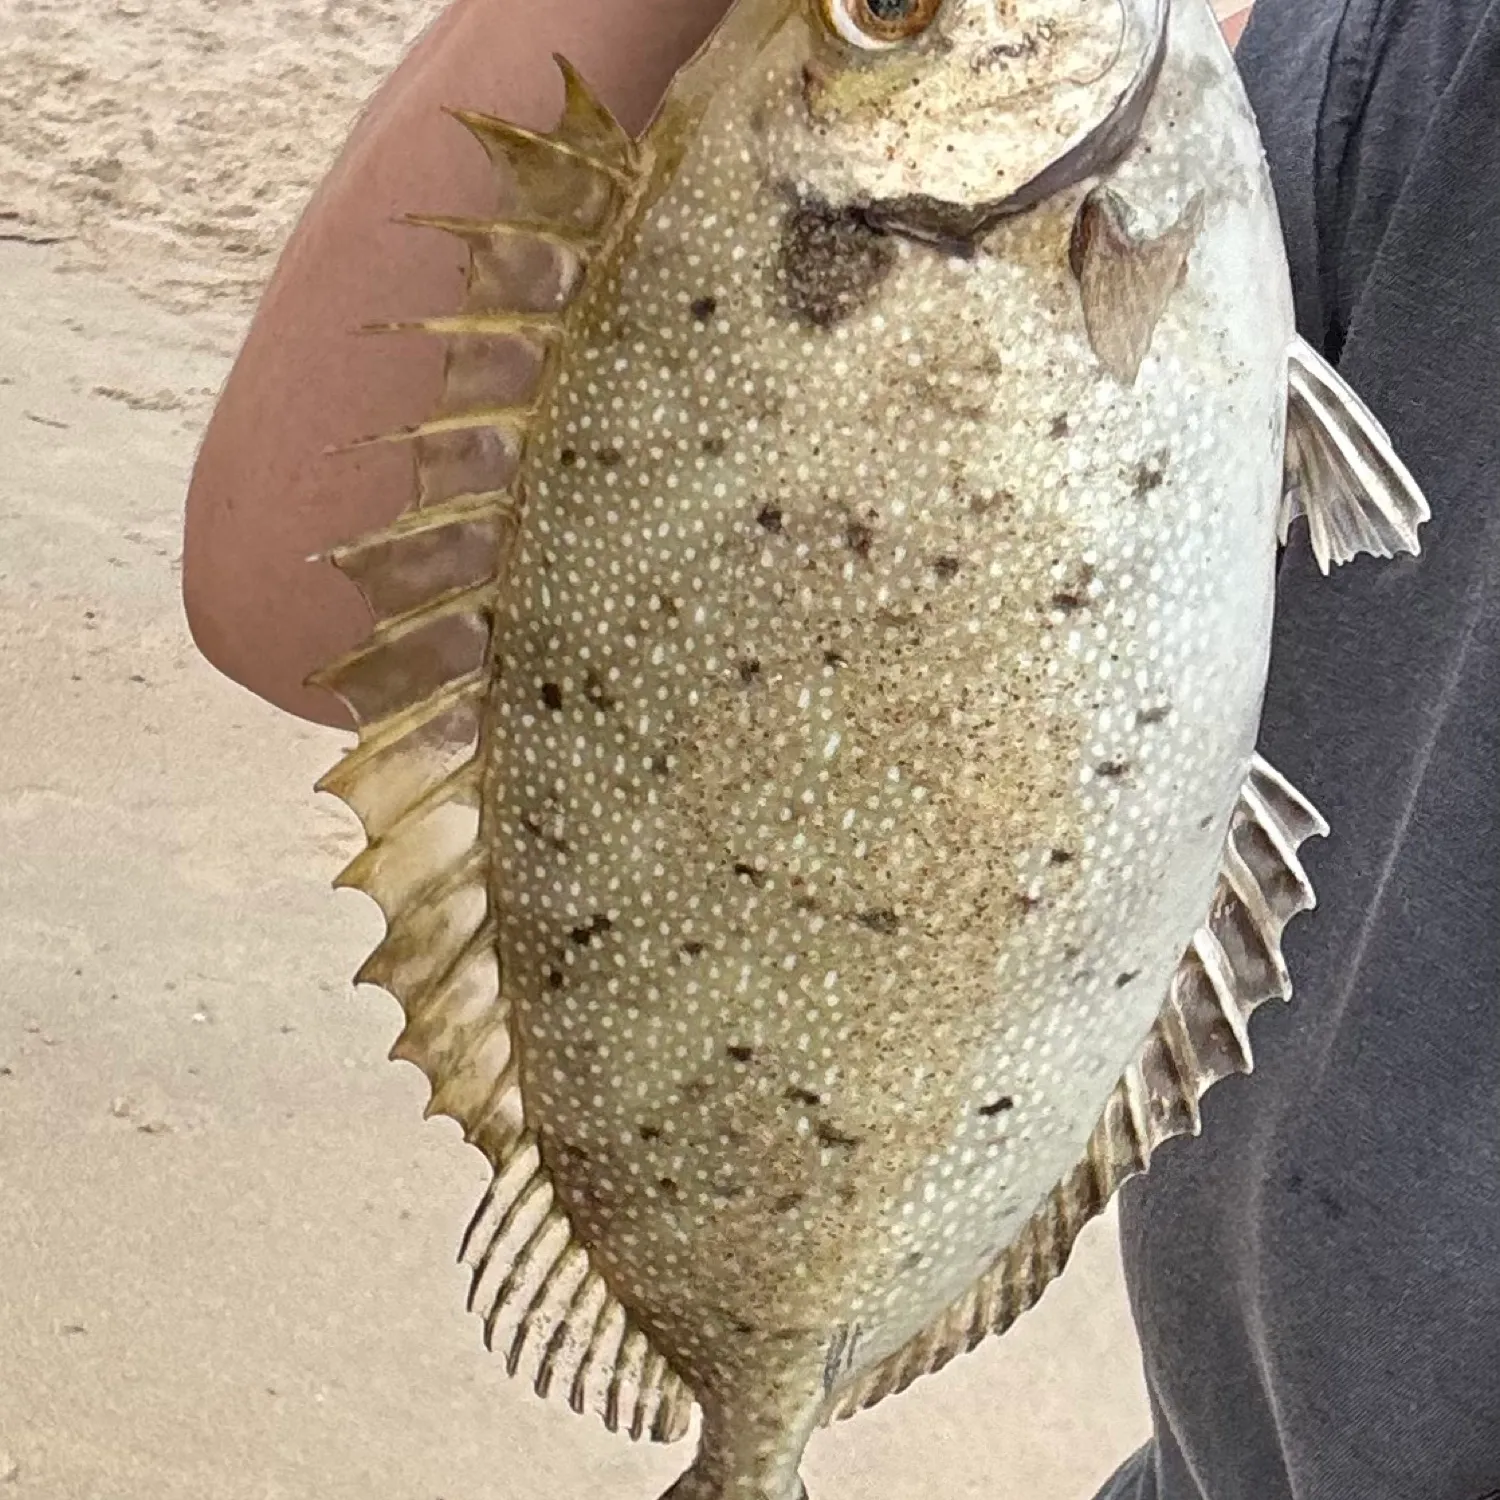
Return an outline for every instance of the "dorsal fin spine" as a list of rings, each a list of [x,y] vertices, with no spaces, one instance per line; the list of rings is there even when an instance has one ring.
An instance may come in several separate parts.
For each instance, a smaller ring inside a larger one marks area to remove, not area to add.
[[[508,1315],[520,1318],[506,1358],[512,1369],[551,1316],[563,1320],[547,1335],[547,1387],[566,1352],[569,1401],[581,1408],[595,1391],[610,1425],[655,1437],[679,1436],[692,1400],[575,1240],[524,1109],[521,1053],[496,949],[498,923],[484,832],[484,780],[493,773],[485,719],[497,597],[521,521],[520,480],[535,423],[551,398],[564,344],[630,232],[653,186],[655,151],[632,140],[568,64],[563,63],[564,117],[555,132],[541,133],[468,112],[454,112],[484,144],[514,213],[504,220],[414,216],[412,221],[459,235],[471,251],[465,304],[459,312],[386,327],[450,340],[445,372],[449,402],[428,419],[366,443],[412,443],[417,477],[416,504],[384,529],[336,550],[331,557],[361,588],[378,620],[367,641],[312,679],[342,697],[359,725],[359,744],[319,785],[345,799],[365,824],[368,847],[345,871],[341,883],[379,892],[388,930],[356,977],[392,990],[408,1017],[392,1052],[420,1067],[432,1087],[428,1111],[451,1115],[491,1162],[495,1178],[463,1241],[462,1259],[474,1268],[469,1298],[476,1309],[499,1256],[512,1258],[484,1312],[487,1341]],[[519,400],[484,377],[487,338],[528,345],[541,355]],[[543,307],[504,306],[509,268],[553,254]],[[495,548],[488,575],[474,583],[462,572],[490,546]],[[471,803],[478,833],[465,850],[452,846]]]
[[[602,242],[599,234],[544,219],[528,220],[519,218],[497,219],[420,214],[403,215],[403,221],[411,227],[431,229],[457,237],[471,246],[488,245],[499,239],[523,238],[549,243],[584,255],[596,250]]]

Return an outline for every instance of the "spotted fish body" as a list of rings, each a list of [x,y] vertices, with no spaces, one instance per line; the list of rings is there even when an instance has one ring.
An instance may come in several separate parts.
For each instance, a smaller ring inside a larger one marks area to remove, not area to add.
[[[394,529],[341,555],[382,618],[371,644],[326,674],[361,720],[361,746],[327,782],[361,812],[372,843],[347,877],[382,901],[391,933],[363,974],[400,995],[410,1021],[399,1045],[497,1169],[467,1246],[489,1336],[504,1328],[510,1364],[638,1435],[675,1436],[699,1406],[704,1438],[677,1500],[795,1500],[800,1454],[817,1424],[877,1400],[1013,1320],[1059,1270],[1080,1227],[1165,1136],[1195,1128],[1202,1089],[1249,1064],[1248,1013],[1288,989],[1279,932],[1312,898],[1294,851],[1320,820],[1253,751],[1270,639],[1276,541],[1294,507],[1308,513],[1322,557],[1414,549],[1423,502],[1372,418],[1295,336],[1277,224],[1255,129],[1206,3],[1134,16],[1092,0],[1067,6],[947,0],[915,45],[861,58],[817,5],[742,0],[640,143],[629,142],[570,72],[568,113],[552,138],[471,116],[519,205],[506,221],[445,221],[475,252],[466,312],[427,326],[451,340],[446,407],[417,431],[419,503]],[[535,360],[528,394],[513,397],[517,353]]]

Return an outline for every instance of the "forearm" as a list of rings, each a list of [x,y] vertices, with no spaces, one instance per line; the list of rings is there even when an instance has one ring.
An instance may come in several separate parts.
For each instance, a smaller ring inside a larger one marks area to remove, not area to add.
[[[302,685],[307,674],[357,643],[369,628],[368,614],[353,588],[328,565],[307,558],[388,522],[412,500],[410,455],[397,445],[328,458],[327,449],[425,417],[439,395],[442,349],[419,340],[396,342],[359,336],[354,330],[367,323],[453,308],[463,285],[463,250],[444,236],[394,222],[404,212],[483,213],[491,206],[490,176],[482,154],[442,112],[443,105],[481,108],[539,128],[553,120],[562,95],[551,53],[567,54],[632,130],[645,124],[671,77],[728,7],[720,0],[457,0],[375,96],[287,245],[208,428],[188,493],[183,598],[199,649],[221,670],[279,707],[327,723],[346,723],[338,703]]]

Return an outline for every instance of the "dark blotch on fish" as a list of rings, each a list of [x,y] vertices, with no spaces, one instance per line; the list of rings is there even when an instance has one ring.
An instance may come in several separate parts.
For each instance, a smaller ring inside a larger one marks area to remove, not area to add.
[[[725,1050],[727,1056],[739,1063],[748,1064],[754,1060],[755,1052],[753,1047],[741,1044],[729,1044]]]
[[[616,701],[607,691],[598,675],[590,670],[585,678],[584,697],[593,707],[601,711],[606,711],[616,706]]]
[[[698,323],[706,323],[714,316],[718,308],[718,302],[716,298],[710,295],[701,297],[693,301],[690,307],[691,314]]]
[[[580,946],[592,946],[595,939],[611,931],[614,924],[606,915],[595,915],[589,925],[576,927],[570,931],[569,936],[573,943]]]
[[[784,1092],[784,1098],[791,1102],[799,1103],[808,1107],[816,1107],[822,1104],[822,1096],[814,1092],[798,1086],[790,1086]]]
[[[899,920],[894,910],[884,908],[864,911],[857,915],[856,920],[860,925],[874,932],[884,935],[895,935],[899,929]]]
[[[783,513],[780,508],[769,504],[762,507],[756,517],[757,523],[766,531],[773,534],[781,534],[783,530]]]
[[[612,446],[605,446],[595,450],[594,456],[599,463],[607,468],[615,467],[623,461],[624,455],[619,448]]]
[[[1010,1096],[1002,1096],[992,1102],[979,1107],[979,1114],[986,1118],[994,1118],[1011,1110],[1014,1106],[1014,1099]]]
[[[860,213],[808,200],[791,208],[785,220],[775,268],[784,307],[799,321],[818,328],[834,327],[870,303],[896,264],[897,252],[894,242],[869,224]]]
[[[960,568],[960,563],[957,557],[950,555],[944,555],[935,559],[932,564],[933,571],[942,581],[949,581],[956,576]]]
[[[859,1138],[844,1133],[828,1122],[820,1120],[816,1126],[816,1135],[820,1145],[829,1148],[834,1148],[852,1151],[860,1145]]]
[[[850,521],[845,529],[844,538],[846,546],[859,557],[863,559],[868,558],[872,549],[874,538],[873,528],[863,521],[856,519]]]
[[[1052,595],[1051,602],[1054,608],[1070,613],[1083,609],[1087,605],[1091,589],[1096,577],[1096,568],[1086,563],[1080,563],[1070,576],[1066,578]]]
[[[1124,778],[1129,772],[1131,768],[1129,761],[1117,760],[1104,761],[1095,767],[1095,772],[1101,779],[1112,780],[1118,780]]]
[[[570,849],[566,840],[548,833],[545,824],[536,815],[528,814],[520,817],[520,825],[524,831],[533,837],[548,843],[553,849],[562,854],[570,853]]]
[[[694,940],[681,943],[679,950],[684,957],[695,958],[701,955],[705,950],[705,943]]]
[[[760,674],[762,670],[760,660],[753,658],[740,662],[738,669],[741,680],[747,685],[751,684]]]
[[[1139,977],[1141,970],[1124,971],[1115,978],[1115,987],[1123,989]]]
[[[733,868],[734,874],[745,879],[758,888],[764,885],[766,878],[766,873],[758,869],[753,865],[743,861],[734,863]]]
[[[1169,717],[1171,712],[1171,704],[1162,704],[1138,711],[1136,718],[1137,724],[1144,727],[1159,725]]]
[[[555,712],[560,711],[563,706],[563,695],[561,687],[555,683],[549,682],[543,684],[541,692],[543,702],[548,709]]]
[[[662,1129],[655,1125],[640,1122],[637,1126],[637,1135],[642,1142],[650,1143],[660,1140],[662,1136]]]
[[[1165,479],[1165,468],[1159,463],[1141,463],[1135,470],[1132,477],[1132,488],[1137,498],[1143,498],[1161,486]]]

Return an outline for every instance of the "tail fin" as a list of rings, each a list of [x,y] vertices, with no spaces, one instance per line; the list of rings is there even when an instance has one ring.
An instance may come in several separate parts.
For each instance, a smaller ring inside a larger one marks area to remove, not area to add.
[[[716,1465],[712,1471],[703,1466],[701,1453],[699,1460],[662,1496],[662,1500],[808,1500],[808,1493],[799,1476],[793,1474],[790,1489],[748,1489],[743,1487],[744,1474],[728,1472]]]

